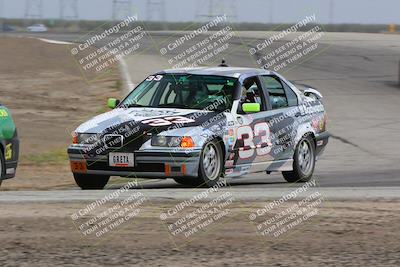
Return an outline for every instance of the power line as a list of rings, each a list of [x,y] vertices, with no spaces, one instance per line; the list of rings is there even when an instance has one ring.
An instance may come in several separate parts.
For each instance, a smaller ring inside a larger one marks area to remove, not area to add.
[[[237,15],[236,0],[200,0],[198,2],[196,14],[196,18],[200,20],[207,20],[207,21],[218,16],[226,15],[228,20],[234,21],[237,19]]]
[[[25,18],[30,19],[41,19],[43,16],[43,5],[42,0],[26,0],[25,9]]]
[[[112,14],[112,18],[114,21],[124,19],[131,15],[132,15],[132,1],[130,0],[113,0]]]
[[[146,19],[149,21],[153,20],[153,19],[157,21],[165,21],[166,19],[165,1],[163,0],[147,0],[146,5],[146,10],[147,14]]]
[[[65,20],[71,19],[72,20],[76,20],[79,18],[78,7],[78,0],[60,0],[60,19]]]

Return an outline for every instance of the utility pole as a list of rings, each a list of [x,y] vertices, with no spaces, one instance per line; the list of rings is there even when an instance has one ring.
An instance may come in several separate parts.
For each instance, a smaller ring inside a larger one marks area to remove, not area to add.
[[[146,18],[148,21],[152,21],[153,19],[156,21],[162,21],[162,22],[166,21],[166,17],[165,2],[164,0],[147,0],[146,5],[146,10],[147,14]]]
[[[28,19],[41,19],[43,16],[43,7],[42,0],[26,0],[25,9],[25,18]]]
[[[3,17],[3,16],[4,10],[3,12],[4,8],[4,1],[2,0],[0,0],[0,19],[4,18]]]
[[[3,9],[4,11],[4,4],[3,0],[0,0],[0,31],[3,31],[4,20],[3,16],[4,12]]]
[[[334,0],[328,0],[330,1],[329,4],[329,23],[332,24],[333,24],[334,20]]]
[[[78,20],[79,16],[78,11],[78,0],[60,0],[60,19],[63,20]]]
[[[274,0],[270,0],[270,8],[269,13],[270,17],[269,20],[270,24],[273,24],[274,22]]]

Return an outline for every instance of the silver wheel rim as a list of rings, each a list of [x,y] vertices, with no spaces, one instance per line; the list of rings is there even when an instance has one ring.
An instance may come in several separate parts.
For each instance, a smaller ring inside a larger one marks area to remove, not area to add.
[[[210,143],[205,146],[203,153],[203,168],[206,175],[209,180],[213,180],[217,179],[219,175],[220,165],[220,161],[218,151],[214,144]]]
[[[298,159],[298,164],[303,174],[308,175],[310,172],[312,168],[313,164],[313,156],[311,146],[309,142],[305,140],[304,140],[299,144]]]

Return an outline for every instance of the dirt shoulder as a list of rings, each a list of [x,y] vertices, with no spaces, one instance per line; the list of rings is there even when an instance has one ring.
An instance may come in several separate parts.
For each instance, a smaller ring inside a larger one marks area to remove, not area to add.
[[[167,229],[159,218],[161,211],[177,203],[165,200],[144,206],[140,214],[125,225],[115,228],[111,234],[95,242],[84,237],[73,224],[70,215],[86,205],[82,203],[52,203],[32,204],[28,206],[23,204],[2,204],[2,215],[0,219],[0,241],[2,245],[0,249],[0,261],[3,266],[109,266],[114,265],[133,266],[399,266],[400,262],[399,224],[400,220],[400,206],[398,201],[377,201],[349,202],[335,201],[321,207],[318,214],[311,221],[307,221],[297,228],[293,228],[290,234],[280,238],[265,238],[256,233],[256,227],[249,221],[248,216],[256,207],[260,207],[264,203],[234,203],[231,207],[233,211],[228,220],[218,224],[198,235],[190,242],[182,241],[176,244]]]
[[[1,59],[0,64],[0,102],[6,105],[11,111],[18,130],[21,144],[20,149],[20,164],[18,168],[16,178],[4,181],[1,190],[42,189],[57,188],[73,184],[67,160],[66,149],[71,139],[71,131],[82,122],[93,116],[106,110],[105,105],[107,97],[119,96],[119,75],[116,66],[110,74],[93,83],[87,83],[67,49],[67,45],[50,44],[31,38],[21,38],[1,37],[0,42]]]

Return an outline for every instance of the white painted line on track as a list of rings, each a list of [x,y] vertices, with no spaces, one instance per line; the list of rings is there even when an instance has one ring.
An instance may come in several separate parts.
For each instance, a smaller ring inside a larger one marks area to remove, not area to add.
[[[48,39],[40,38],[30,37],[36,39],[37,39],[44,42],[52,44],[56,44],[67,45],[73,44],[75,43],[60,41]]]
[[[123,57],[120,57],[119,60],[119,66],[121,73],[121,74],[123,81],[123,91],[122,93],[124,98],[135,86],[135,85],[132,81],[127,65]]]
[[[114,192],[114,190],[91,190],[87,191],[79,190],[57,190],[53,191],[4,191],[0,192],[0,203],[38,202],[71,202],[94,201]],[[300,197],[304,197],[314,192],[318,192],[327,200],[376,200],[376,199],[400,201],[400,187],[361,187],[357,188],[353,187],[334,187],[330,188],[310,188],[304,193],[299,194]],[[230,192],[236,201],[262,201],[278,199],[297,188],[281,188],[227,188],[220,188],[217,194],[226,192]],[[200,189],[174,188],[173,190],[159,189],[131,189],[121,193],[114,201],[129,198],[133,193],[140,192],[148,198],[155,200],[181,200],[188,199],[207,189]]]

